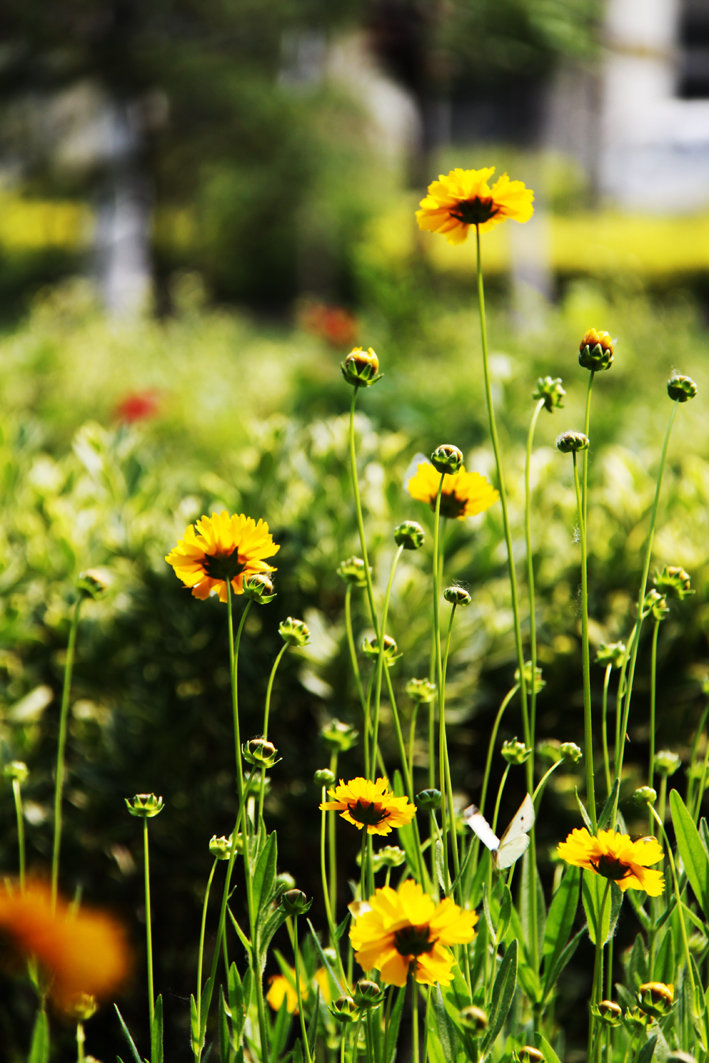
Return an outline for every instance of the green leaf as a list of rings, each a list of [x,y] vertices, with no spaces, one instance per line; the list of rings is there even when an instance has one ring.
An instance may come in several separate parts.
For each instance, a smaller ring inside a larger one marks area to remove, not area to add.
[[[50,1050],[50,1034],[47,1014],[42,1006],[37,1013],[33,1029],[30,1048],[28,1058],[28,1063],[48,1063]]]
[[[544,1056],[545,1063],[561,1063],[561,1060],[544,1036],[537,1032],[532,1038],[533,1046],[537,1048]]]
[[[598,821],[598,830],[607,828],[616,805],[616,799],[620,784],[617,778],[613,783],[607,799],[604,805]]]
[[[119,1010],[117,1005],[113,1004],[124,1034],[128,1042],[131,1052],[136,1063],[142,1063],[141,1057]],[[30,1059],[29,1063],[34,1063]]]
[[[554,969],[569,940],[578,907],[579,899],[580,868],[568,866],[560,884],[551,901],[546,923],[542,951],[544,975],[544,992],[546,997],[549,989],[549,971]]]
[[[575,797],[578,808],[585,826],[592,835],[594,832],[592,823],[588,813],[578,794],[577,788],[575,791]]]
[[[698,831],[679,793],[673,789],[670,793],[670,805],[677,846],[689,882],[706,918],[709,919],[709,858],[702,842]]]
[[[489,1020],[488,1028],[482,1044],[483,1052],[487,1052],[501,1030],[508,1014],[514,997],[517,979],[517,967],[518,957],[517,942],[513,941],[505,953],[500,965],[494,984],[488,1012]]]
[[[271,900],[275,886],[277,858],[277,846],[276,833],[274,830],[267,838],[253,871],[253,899],[260,918],[263,911]]]
[[[555,989],[559,976],[571,959],[575,952],[582,938],[586,932],[585,928],[581,928],[574,936],[559,955],[555,959],[553,963],[549,965],[545,972],[545,976],[544,989],[542,997],[542,1003],[544,1003]]]
[[[528,944],[525,953],[531,959],[542,951],[545,930],[546,914],[546,909],[541,880],[535,865],[531,863],[529,849],[522,860],[522,886],[520,892],[519,910],[523,936],[520,940]],[[536,950],[531,949],[532,937],[532,909],[530,903],[530,895],[532,891],[536,905]]]
[[[457,1030],[451,1021],[444,1004],[440,986],[435,986],[430,995],[431,1006],[435,1016],[435,1027],[442,1050],[443,1058],[442,1063],[449,1063],[454,1057],[457,1040]],[[430,1029],[429,1031],[429,1044],[430,1042]]]
[[[231,1040],[229,1028],[229,1014],[226,1002],[224,996],[223,987],[220,987],[218,1018],[218,1026],[220,1050],[220,1058],[223,1060],[228,1059]]]
[[[150,1032],[151,1048],[151,1063],[163,1063],[163,1008],[162,997],[160,994],[155,1001],[153,1019]]]
[[[614,932],[624,895],[616,884],[595,872],[584,869],[582,884],[582,899],[587,919],[588,932],[592,943],[596,944],[597,930],[602,944],[606,943]]]
[[[387,1024],[385,1036],[384,1051],[382,1063],[393,1063],[396,1054],[399,1030],[405,1001],[406,990],[406,986],[402,986],[399,990]]]
[[[636,1055],[634,1058],[633,1063],[651,1063],[653,1056],[657,1040],[657,1033],[647,1041]]]
[[[672,927],[666,926],[660,943],[655,956],[652,973],[652,980],[674,984],[676,980],[675,975],[676,962]]]

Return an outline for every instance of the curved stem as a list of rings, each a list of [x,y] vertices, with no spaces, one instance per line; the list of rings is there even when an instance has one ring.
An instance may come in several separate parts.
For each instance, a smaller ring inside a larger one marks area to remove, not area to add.
[[[530,746],[534,750],[536,723],[536,686],[535,677],[537,661],[536,625],[535,606],[535,589],[533,555],[531,533],[531,461],[535,431],[538,418],[544,406],[544,400],[540,399],[536,405],[532,415],[527,440],[525,467],[525,516],[524,523],[527,565],[527,578],[529,605],[530,645],[531,677],[530,702]],[[533,766],[534,752],[530,760]]]

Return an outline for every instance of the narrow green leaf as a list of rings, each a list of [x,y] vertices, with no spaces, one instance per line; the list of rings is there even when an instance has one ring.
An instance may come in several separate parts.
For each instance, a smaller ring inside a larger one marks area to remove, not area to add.
[[[192,1052],[196,1055],[202,1046],[201,1037],[201,1025],[197,1010],[197,1003],[194,994],[190,994],[190,1022],[191,1040]]]
[[[656,1034],[647,1041],[645,1043],[635,1057],[633,1063],[651,1063],[655,1049],[656,1043],[658,1038]]]
[[[209,1009],[208,1004],[211,1004],[213,989],[213,979],[209,976],[204,985],[202,992],[201,1015],[199,1035],[200,1043],[203,1047],[205,1040]]]
[[[436,1019],[435,1026],[443,1053],[444,1063],[453,1059],[456,1045],[458,1038],[456,1029],[451,1022],[444,1004],[440,986],[434,986],[429,998]],[[429,1031],[429,1044],[430,1042],[430,1029]]]
[[[28,1063],[48,1063],[50,1050],[50,1034],[47,1014],[44,1008],[40,1007],[37,1013],[33,1029],[30,1048],[28,1058]]]
[[[580,868],[568,866],[560,884],[551,901],[546,923],[542,950],[544,977],[544,992],[546,997],[549,987],[549,972],[556,967],[558,959],[564,951],[569,939],[578,907],[579,897]]]
[[[561,1063],[560,1058],[543,1035],[537,1033],[532,1037],[533,1046],[540,1050],[544,1056],[545,1063]]]
[[[679,793],[673,789],[670,793],[670,805],[678,850],[689,882],[706,918],[709,919],[709,860],[698,831]]]
[[[276,833],[274,830],[268,837],[260,853],[253,872],[253,898],[257,911],[261,912],[266,906],[273,895],[275,883],[277,859],[277,846]]]
[[[405,1001],[406,991],[406,986],[402,986],[398,991],[396,999],[390,1015],[385,1034],[384,1051],[382,1063],[393,1063],[396,1054],[399,1030]]]
[[[616,805],[616,797],[620,784],[617,778],[613,783],[607,799],[604,805],[598,820],[598,830],[607,828]]]
[[[228,1010],[224,995],[223,988],[220,988],[218,1016],[218,1028],[220,1051],[220,1058],[223,1060],[228,1059],[230,1047],[230,1039]]]
[[[488,1008],[489,1024],[482,1044],[483,1052],[487,1052],[488,1048],[492,1045],[502,1028],[510,1009],[516,988],[518,955],[517,942],[513,941],[506,951],[501,963],[494,984],[490,1004]]]
[[[544,990],[542,996],[542,1005],[547,1000],[556,987],[559,976],[566,966],[574,954],[581,940],[586,932],[586,928],[581,928],[566,946],[561,953],[557,955],[554,961],[545,970]]]
[[[575,795],[576,803],[586,828],[592,834],[594,833],[592,823],[588,813],[578,794],[578,790],[576,788]]]
[[[113,1004],[118,1017],[120,1025],[127,1040],[135,1063],[142,1063],[140,1055],[117,1005]]]
[[[675,957],[675,950],[672,929],[665,926],[664,934],[657,949],[651,974],[653,979],[668,984],[674,984],[676,980],[675,975],[676,962]]]
[[[163,1006],[162,997],[160,994],[155,1001],[153,1020],[150,1033],[151,1037],[151,1063],[163,1063]]]
[[[590,939],[594,945],[598,934],[602,945],[606,943],[614,932],[622,903],[623,895],[618,886],[614,883],[593,871],[583,870],[582,899],[587,919],[587,926]]]

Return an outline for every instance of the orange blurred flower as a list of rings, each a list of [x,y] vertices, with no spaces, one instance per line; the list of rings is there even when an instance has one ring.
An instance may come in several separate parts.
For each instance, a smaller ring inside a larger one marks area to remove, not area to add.
[[[53,1001],[61,1008],[69,1011],[80,994],[89,994],[100,999],[111,995],[125,979],[130,965],[129,947],[122,927],[109,915],[97,909],[78,908],[59,897],[53,911],[50,886],[38,881],[28,883],[23,893],[15,884],[0,885],[0,935],[20,959],[36,960],[48,984],[48,989]]]

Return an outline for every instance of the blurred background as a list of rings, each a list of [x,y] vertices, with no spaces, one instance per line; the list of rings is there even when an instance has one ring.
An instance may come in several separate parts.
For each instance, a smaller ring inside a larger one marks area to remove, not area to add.
[[[667,744],[683,756],[683,771],[708,698],[709,421],[704,410],[709,299],[709,9],[703,0],[164,0],[5,1],[0,14],[0,478],[4,513],[0,528],[0,754],[29,763],[26,816],[31,866],[48,866],[58,710],[74,579],[85,568],[103,566],[111,580],[106,598],[86,606],[79,637],[69,741],[63,887],[125,912],[141,968],[141,869],[138,831],[122,800],[140,790],[162,793],[168,807],[153,823],[158,987],[165,994],[169,1058],[188,1058],[186,1028],[210,836],[231,831],[234,793],[224,609],[189,598],[163,560],[190,521],[221,508],[265,518],[280,544],[277,600],[250,615],[244,664],[244,734],[259,733],[267,672],[279,647],[277,623],[290,613],[312,626],[312,646],[285,657],[274,696],[272,736],[284,759],[273,771],[268,822],[279,829],[280,865],[317,895],[318,792],[310,780],[330,755],[316,736],[330,718],[359,722],[347,658],[339,561],[359,551],[349,492],[345,420],[350,398],[338,365],[354,343],[376,348],[386,376],[359,403],[360,461],[375,577],[383,594],[393,553],[392,528],[406,517],[428,523],[429,511],[406,497],[402,484],[413,454],[455,441],[471,468],[491,474],[473,292],[474,251],[417,231],[413,214],[430,180],[452,168],[494,166],[536,189],[536,212],[530,224],[499,226],[483,240],[493,362],[514,517],[521,528],[523,451],[538,375],[561,376],[568,393],[565,410],[540,419],[533,468],[540,658],[547,684],[539,700],[539,736],[581,740],[578,561],[570,470],[553,445],[559,431],[581,427],[587,378],[576,362],[579,339],[590,325],[618,336],[616,363],[594,386],[591,525],[593,644],[629,636],[661,443],[671,407],[664,386],[674,368],[697,379],[701,395],[678,412],[662,496],[655,559],[689,569],[696,594],[673,606],[659,637],[658,749]],[[514,653],[499,513],[447,529],[447,575],[470,586],[474,605],[456,620],[449,701],[461,805],[477,795],[493,715],[513,681]],[[428,554],[401,564],[390,623],[404,656],[396,668],[404,715],[413,711],[402,690],[408,677],[427,674]],[[646,769],[649,647],[638,668],[627,797]],[[573,774],[559,772],[540,837],[550,848],[576,821]],[[13,989],[0,1029],[13,1058],[21,1058],[34,999]],[[115,1018],[107,1008],[87,1028],[89,1051],[108,1059],[121,1049]],[[2,869],[17,866],[10,784],[0,805]],[[143,993],[137,984],[120,1006],[145,1044]],[[351,869],[357,840],[342,836],[343,861]],[[346,778],[362,771],[354,752],[341,762]],[[514,737],[521,724],[511,716],[500,738]],[[510,790],[510,813],[518,805],[521,777]],[[366,632],[366,610],[360,601],[355,624]]]

